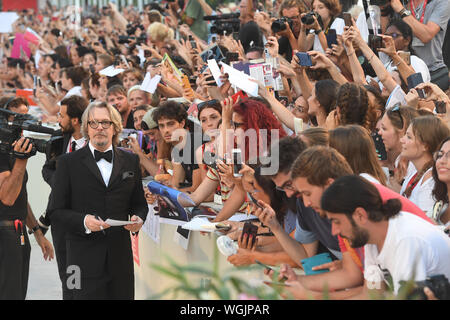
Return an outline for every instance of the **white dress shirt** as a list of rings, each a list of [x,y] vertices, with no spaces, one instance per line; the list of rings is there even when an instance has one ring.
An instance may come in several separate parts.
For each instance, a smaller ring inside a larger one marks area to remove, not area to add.
[[[67,146],[66,153],[70,153],[71,151],[75,151],[80,149],[84,147],[85,146],[87,141],[85,137],[83,137],[77,140],[76,141],[72,135]],[[76,145],[76,150],[71,150],[72,142],[75,141]]]
[[[106,186],[108,186],[112,171],[113,165],[113,160],[110,163],[104,159],[102,159],[97,162],[96,163],[99,169]],[[94,154],[94,150],[96,150],[93,145],[89,141],[89,147],[93,157],[95,158]],[[92,231],[86,227],[86,215],[84,219],[84,226],[86,230],[85,233],[89,235]],[[112,150],[112,144],[106,151]],[[113,154],[113,158],[114,160],[114,152]]]

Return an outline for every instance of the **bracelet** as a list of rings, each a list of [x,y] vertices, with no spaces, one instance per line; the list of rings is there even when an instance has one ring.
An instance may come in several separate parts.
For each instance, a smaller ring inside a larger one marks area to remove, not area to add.
[[[34,233],[40,229],[40,227],[38,223],[35,227],[31,228],[28,232],[30,235]]]
[[[321,29],[316,30],[314,31],[316,35],[320,34],[323,30]]]
[[[372,54],[374,55],[370,56],[372,57],[367,60],[370,62],[371,62],[371,61],[375,55],[375,53]]]
[[[401,63],[401,57],[399,61],[399,62],[394,65],[394,67],[398,67]]]

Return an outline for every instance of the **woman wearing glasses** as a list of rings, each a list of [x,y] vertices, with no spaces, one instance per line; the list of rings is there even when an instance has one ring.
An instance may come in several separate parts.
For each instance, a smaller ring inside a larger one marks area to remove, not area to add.
[[[412,43],[413,35],[411,27],[406,23],[402,20],[394,20],[388,27],[384,35],[392,37],[394,41],[396,50],[406,52],[410,54],[410,66],[417,72],[421,72],[424,82],[430,82],[431,79],[429,70],[426,64],[422,59],[417,56],[412,48]],[[385,67],[389,72],[393,71],[397,69],[391,57],[386,54],[380,54],[379,56]],[[379,50],[383,52],[383,49]]]
[[[447,137],[441,144],[439,150],[434,155],[434,163],[432,171],[434,186],[432,193],[436,202],[433,208],[433,214],[431,217],[434,221],[440,225],[444,225],[447,230],[450,228],[450,209],[449,205],[450,179],[450,137]]]
[[[415,170],[406,177],[401,189],[400,194],[406,197],[413,202],[426,213],[428,217],[432,217],[434,202],[432,195],[432,191],[434,187],[434,181],[432,177],[433,155],[438,149],[440,143],[450,135],[450,130],[444,122],[435,116],[424,116],[413,119],[404,136],[401,140],[402,145],[401,156],[410,161],[414,164]]]
[[[405,134],[408,127],[413,119],[418,116],[418,112],[416,109],[406,106],[396,106],[387,110],[381,119],[378,133],[382,138],[387,154],[387,159],[383,166],[388,168],[390,175],[388,186],[394,191],[399,192],[404,179],[408,175],[415,170],[413,165],[407,160],[400,157],[402,146],[400,140]]]

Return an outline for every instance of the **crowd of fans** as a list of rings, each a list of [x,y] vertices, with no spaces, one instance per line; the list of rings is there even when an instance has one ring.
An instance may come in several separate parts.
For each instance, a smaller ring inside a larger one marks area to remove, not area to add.
[[[237,253],[228,257],[228,261],[237,266],[254,264],[256,260],[269,265],[280,265],[279,279],[286,278],[287,290],[297,299],[320,298],[324,287],[330,289],[329,298],[368,298],[373,291],[383,293],[388,286],[397,295],[402,281],[421,281],[440,274],[450,279],[450,204],[450,103],[447,28],[450,16],[450,3],[446,0],[376,1],[376,5],[363,1],[363,7],[350,0],[309,0],[259,1],[243,0],[239,3],[210,3],[204,0],[179,0],[147,4],[142,12],[131,6],[119,9],[112,3],[103,8],[87,7],[78,26],[73,25],[67,10],[48,7],[40,12],[23,11],[14,25],[13,35],[32,29],[39,37],[27,43],[29,54],[23,50],[19,58],[10,58],[14,43],[4,34],[1,43],[3,56],[0,83],[3,92],[2,107],[16,112],[32,103],[40,107],[43,122],[58,122],[64,133],[77,133],[73,140],[79,141],[81,115],[69,110],[70,96],[83,96],[82,109],[90,102],[107,102],[120,112],[123,128],[142,131],[142,141],[131,135],[120,144],[139,156],[143,174],[189,194],[196,205],[210,201],[219,193],[223,206],[213,222],[223,221],[233,227],[226,235],[240,244]],[[227,65],[269,63],[273,77],[279,79],[283,86],[269,87],[257,78],[258,93],[247,95],[228,72],[210,70],[210,48],[221,52],[212,58]],[[297,276],[294,270],[302,267],[301,260],[324,252],[329,253],[333,261],[318,268],[330,270],[325,273]],[[242,234],[243,223],[227,221],[236,212],[251,213],[259,218],[256,242]],[[145,76],[161,78],[153,93],[142,86]],[[34,93],[14,104],[11,100],[20,89],[34,89]],[[233,162],[232,149],[239,149],[242,160],[240,171]],[[103,71],[110,66],[123,72],[109,76]],[[277,161],[277,171],[267,175],[265,170]],[[146,190],[148,203],[156,199]]]

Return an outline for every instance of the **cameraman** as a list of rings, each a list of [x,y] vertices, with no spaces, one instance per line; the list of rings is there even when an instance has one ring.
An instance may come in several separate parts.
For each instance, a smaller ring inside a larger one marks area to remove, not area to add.
[[[430,70],[431,82],[435,83],[444,91],[449,88],[449,82],[448,69],[443,60],[442,47],[447,26],[450,16],[450,2],[447,0],[419,0],[411,1],[404,7],[400,0],[391,0],[391,5],[394,11],[398,13],[404,22],[411,26],[414,35],[412,45],[414,50],[420,58],[424,60]]]
[[[293,50],[298,50],[298,45],[297,43],[300,31],[300,15],[306,12],[306,9],[301,0],[284,0],[280,7],[280,17],[287,18],[292,20],[292,30],[290,26],[286,21],[286,29],[277,33],[281,37],[278,39],[279,49],[279,54],[283,56],[287,61],[291,61],[293,52]]]
[[[11,144],[15,155],[0,153],[0,271],[0,300],[9,299],[24,300],[27,292],[29,269],[30,253],[31,249],[26,227],[27,226],[31,229],[29,233],[34,233],[37,242],[42,249],[45,260],[53,258],[53,249],[50,243],[43,235],[28,203],[26,185],[28,178],[26,170],[27,160],[31,155],[32,145],[28,138],[22,137]],[[26,101],[21,98],[11,98],[2,106],[14,112],[27,113],[28,109]]]

